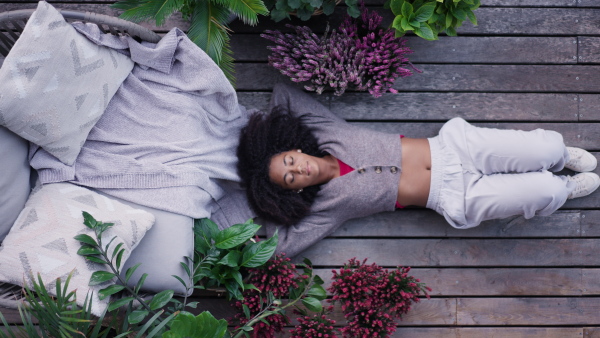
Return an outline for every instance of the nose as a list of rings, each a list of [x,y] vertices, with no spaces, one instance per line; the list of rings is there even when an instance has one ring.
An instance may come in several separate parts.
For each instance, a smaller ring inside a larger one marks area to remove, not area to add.
[[[296,169],[296,170],[298,174],[302,174],[304,173],[304,169],[299,163]]]

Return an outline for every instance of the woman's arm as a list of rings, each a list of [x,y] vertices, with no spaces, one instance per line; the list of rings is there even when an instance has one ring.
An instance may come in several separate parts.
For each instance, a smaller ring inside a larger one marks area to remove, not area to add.
[[[278,230],[278,242],[276,254],[285,252],[287,257],[293,257],[297,255],[335,231],[343,221],[333,219],[324,215],[314,214],[310,214],[297,224],[292,226],[279,226],[273,223],[263,221],[269,238]],[[261,225],[261,220],[255,221]]]
[[[303,91],[295,87],[283,83],[279,83],[274,86],[273,93],[271,97],[270,106],[271,109],[277,106],[284,106],[289,112],[295,116],[306,116],[308,123],[316,123],[326,121],[332,121],[339,123],[348,124],[345,120],[337,116],[319,102]]]

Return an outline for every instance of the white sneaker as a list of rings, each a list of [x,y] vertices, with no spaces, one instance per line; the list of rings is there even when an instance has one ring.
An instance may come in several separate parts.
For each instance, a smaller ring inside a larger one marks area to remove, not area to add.
[[[565,164],[565,167],[574,171],[581,172],[588,172],[592,171],[596,168],[597,164],[597,160],[594,155],[583,149],[579,148],[571,147],[567,147],[567,150],[570,156],[570,160]]]
[[[573,176],[569,176],[569,181],[577,183],[575,189],[569,194],[568,199],[572,199],[586,196],[590,194],[596,190],[600,185],[600,176],[594,173],[581,173]]]

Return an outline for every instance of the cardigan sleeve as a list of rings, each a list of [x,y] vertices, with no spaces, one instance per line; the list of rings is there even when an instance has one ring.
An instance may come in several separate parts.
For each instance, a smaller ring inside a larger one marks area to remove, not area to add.
[[[342,219],[329,216],[322,213],[312,213],[304,218],[297,224],[290,226],[283,226],[268,222],[263,222],[265,226],[268,237],[272,237],[276,230],[278,230],[278,243],[275,254],[285,252],[287,257],[294,257],[322,239],[334,232],[346,219]],[[261,220],[256,221],[259,225]]]
[[[307,119],[307,124],[319,123],[327,121],[332,121],[336,124],[340,123],[346,125],[345,127],[351,126],[343,119],[337,116],[319,102],[303,91],[295,87],[281,83],[277,83],[274,87],[272,97],[271,95],[270,107],[271,109],[277,106],[282,106],[295,116],[300,116]]]

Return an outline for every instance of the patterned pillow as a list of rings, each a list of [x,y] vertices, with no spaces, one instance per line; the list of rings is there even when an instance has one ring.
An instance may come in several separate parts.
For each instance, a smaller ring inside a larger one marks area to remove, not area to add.
[[[131,252],[154,223],[154,216],[148,212],[135,209],[84,188],[68,183],[55,183],[36,188],[32,193],[20,215],[0,247],[0,281],[20,285],[25,282],[31,286],[31,278],[39,273],[51,294],[55,292],[55,280],[60,277],[64,281],[69,273],[73,273],[69,286],[71,290],[76,289],[77,303],[82,305],[89,290],[93,291],[92,300],[92,312],[99,316],[107,305],[109,299],[99,300],[96,292],[107,284],[89,287],[88,283],[93,272],[100,269],[109,270],[100,264],[89,262],[77,253],[81,244],[72,237],[83,233],[93,235],[93,231],[83,224],[82,211],[86,211],[99,221],[116,224],[104,233],[105,242],[116,236],[111,248],[122,242],[125,249],[122,262],[126,261]]]
[[[0,124],[33,143],[38,145],[67,165],[72,165],[77,157],[86,138],[93,126],[103,113],[109,101],[133,68],[133,63],[130,58],[107,48],[98,46],[77,32],[56,9],[44,1],[40,1],[36,10],[26,24],[23,32],[9,53],[0,69]]]

